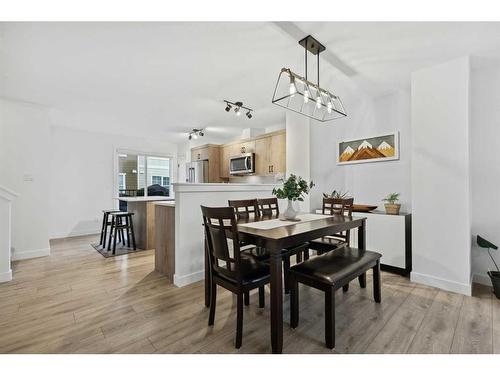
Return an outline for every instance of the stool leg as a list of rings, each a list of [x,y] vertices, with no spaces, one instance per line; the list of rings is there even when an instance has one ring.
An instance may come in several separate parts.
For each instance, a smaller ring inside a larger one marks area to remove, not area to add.
[[[245,306],[248,306],[250,303],[250,298],[248,290],[247,292],[244,292],[244,302]]]
[[[127,247],[130,248],[130,227],[129,216],[126,216],[125,220],[126,222],[126,226],[127,242]]]
[[[366,288],[366,272],[364,273],[358,277],[359,283],[361,288]]]
[[[111,243],[113,235],[113,231],[115,224],[115,220],[114,216],[112,216],[111,223],[110,231],[109,235],[108,246],[107,250],[109,251],[111,248]]]
[[[116,226],[115,224],[114,229],[113,243],[113,247],[112,254],[114,255],[116,252],[116,244],[119,231],[117,224]]]
[[[378,260],[376,264],[373,268],[373,287],[374,299],[376,303],[380,303],[381,301],[381,293],[380,272],[380,263]]]
[[[264,308],[265,306],[265,288],[266,287],[263,286],[259,287],[259,306],[260,308]]]
[[[103,245],[103,238],[104,234],[105,224],[107,220],[106,216],[107,216],[105,211],[103,214],[103,219],[101,231],[100,240],[99,245]]]
[[[109,214],[106,214],[106,220],[104,224],[103,242],[102,243],[103,249],[106,249],[107,244],[106,239],[107,241],[107,232],[109,225]]]
[[[133,218],[134,217],[130,216],[130,228],[132,237],[133,249],[136,250],[136,244],[134,231],[133,222]]]
[[[299,318],[299,295],[298,282],[294,279],[293,278],[290,282],[290,322],[291,328],[295,328],[298,326]]]
[[[327,348],[332,349],[335,347],[335,292],[333,288],[328,288],[325,293],[325,339]]]

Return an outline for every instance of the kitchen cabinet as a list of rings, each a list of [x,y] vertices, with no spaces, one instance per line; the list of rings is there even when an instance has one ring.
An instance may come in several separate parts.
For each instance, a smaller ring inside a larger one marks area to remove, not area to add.
[[[265,138],[260,138],[255,141],[255,171],[256,175],[267,175],[271,174],[270,151],[271,141],[271,137],[263,137]]]
[[[270,156],[271,174],[282,173],[286,173],[286,133],[282,133],[271,136],[270,152]]]
[[[192,149],[191,152],[191,161],[202,160],[208,160],[209,158],[209,147],[210,146],[206,145],[204,146],[200,146]]]

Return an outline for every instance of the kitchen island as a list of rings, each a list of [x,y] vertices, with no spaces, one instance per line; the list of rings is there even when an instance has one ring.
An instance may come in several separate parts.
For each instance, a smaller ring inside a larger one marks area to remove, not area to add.
[[[145,197],[123,197],[115,198],[121,201],[127,202],[127,211],[134,214],[133,219],[136,242],[138,248],[145,250],[154,248],[155,242],[155,202],[162,201],[174,201],[174,197],[156,196],[149,196]]]

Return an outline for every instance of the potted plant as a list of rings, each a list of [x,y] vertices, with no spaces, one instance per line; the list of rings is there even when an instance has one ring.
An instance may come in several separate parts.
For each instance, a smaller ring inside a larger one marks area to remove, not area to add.
[[[384,204],[386,213],[389,214],[398,215],[400,210],[401,204],[397,203],[399,199],[399,193],[389,193],[386,198],[383,199],[383,201],[388,202]]]
[[[323,193],[323,195],[325,198],[329,198],[344,199],[349,197],[349,195],[348,191],[344,192],[341,190],[333,190],[332,193],[328,194],[329,193]]]
[[[488,253],[496,268],[496,271],[490,271],[489,269],[487,273],[490,278],[493,288],[494,293],[498,300],[500,297],[500,270],[494,259],[491,254],[490,249],[497,250],[498,248],[497,246],[483,238],[477,235],[477,242],[478,246],[482,247],[487,249]]]
[[[315,185],[312,181],[309,183],[302,178],[292,174],[284,182],[282,188],[274,188],[272,192],[278,199],[288,199],[288,206],[284,214],[284,218],[288,220],[296,220],[297,210],[294,209],[293,204],[294,201],[304,201],[304,195],[309,193],[310,189]]]

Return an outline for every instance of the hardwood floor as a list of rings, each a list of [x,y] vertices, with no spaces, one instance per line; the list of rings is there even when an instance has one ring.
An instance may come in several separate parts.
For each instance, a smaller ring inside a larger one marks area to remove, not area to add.
[[[239,351],[234,348],[236,304],[232,294],[219,287],[215,326],[207,327],[208,311],[204,305],[203,283],[199,282],[181,289],[174,286],[166,278],[154,272],[154,256],[152,250],[106,259],[96,252],[89,244],[96,241],[95,235],[51,242],[52,253],[49,257],[13,262],[14,282],[0,284],[0,353],[270,353],[269,299],[267,294],[265,309],[259,309],[256,292],[251,298],[251,305],[245,308],[243,346]],[[358,283],[352,283],[348,293],[337,292],[336,350],[330,351],[324,347],[324,300],[321,292],[303,286],[300,292],[300,321],[297,330],[289,329],[289,297],[284,298],[284,353],[500,353],[500,303],[486,287],[476,287],[472,298],[412,283],[408,279],[382,272],[382,305],[374,304],[370,283],[366,289],[360,289]]]

